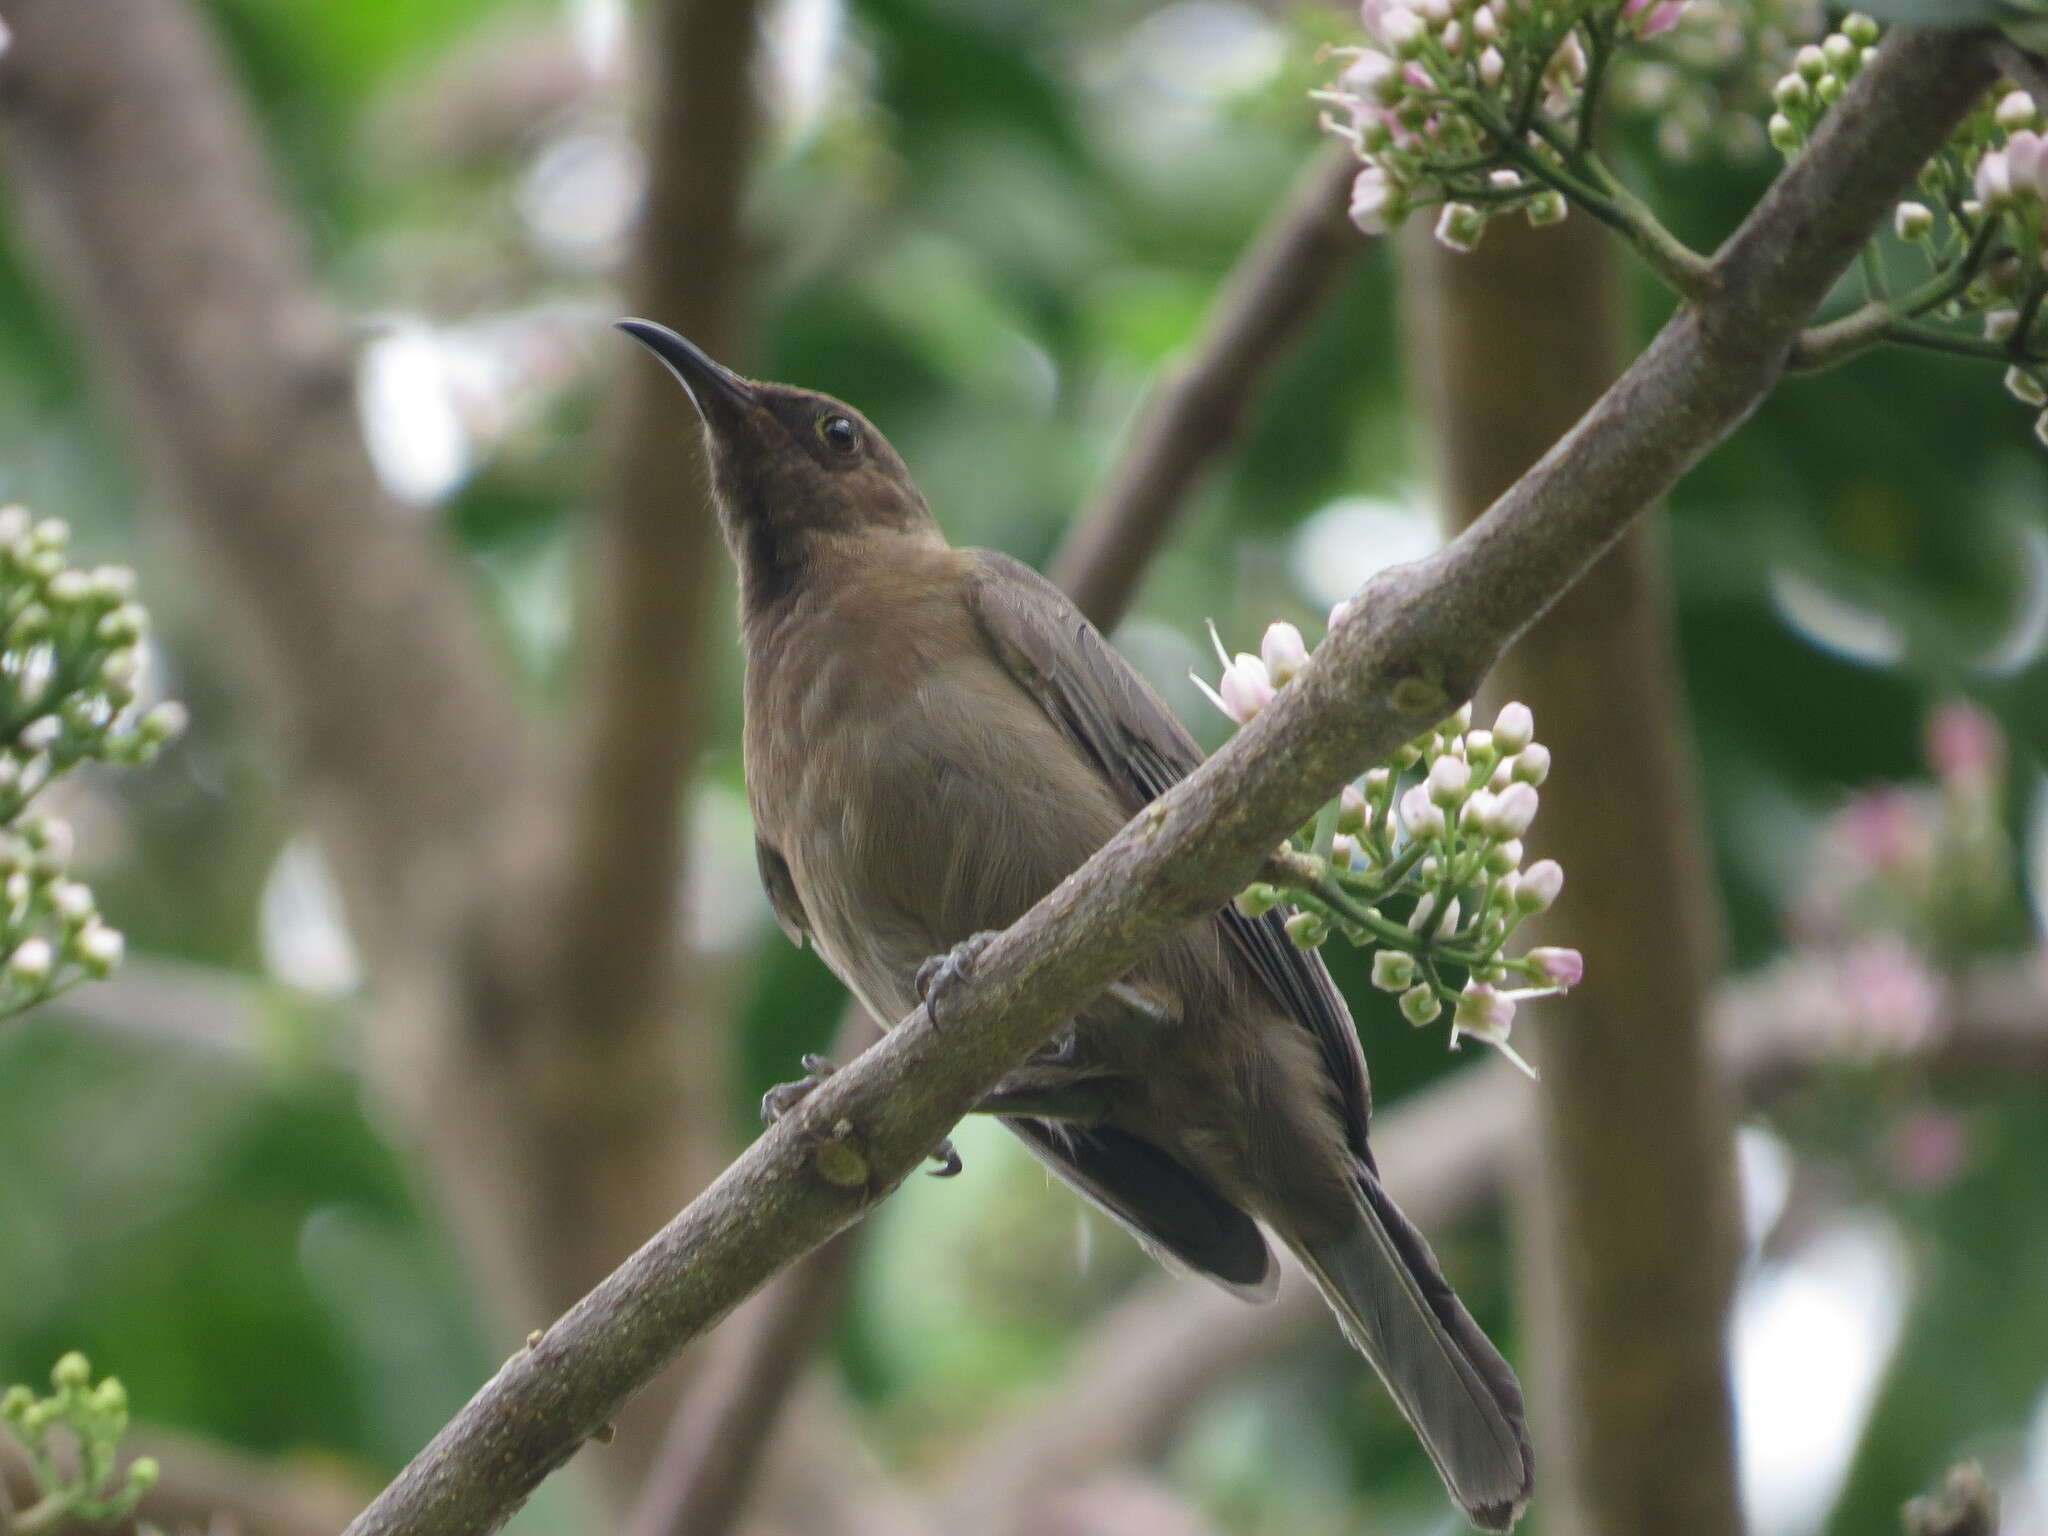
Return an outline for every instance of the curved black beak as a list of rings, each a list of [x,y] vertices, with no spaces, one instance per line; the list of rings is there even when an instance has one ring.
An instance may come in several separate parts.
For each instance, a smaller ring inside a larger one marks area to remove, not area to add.
[[[751,384],[675,331],[652,321],[627,317],[616,322],[614,327],[633,337],[660,358],[690,396],[700,415],[711,425],[722,425],[726,420],[746,414],[756,402],[756,392]]]

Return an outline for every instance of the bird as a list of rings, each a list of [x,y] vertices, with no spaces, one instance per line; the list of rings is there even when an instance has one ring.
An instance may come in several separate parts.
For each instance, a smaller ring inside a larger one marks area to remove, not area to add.
[[[627,318],[617,326],[652,351],[685,388],[701,424],[716,515],[736,569],[744,684],[743,761],[761,879],[778,922],[796,944],[810,944],[875,1019],[902,1019],[922,1003],[935,1014],[989,935],[1008,926],[1202,760],[1198,745],[1163,702],[1053,583],[1004,553],[950,546],[900,455],[857,409],[818,392],[745,378],[662,324]],[[1429,1247],[1383,1187],[1368,1141],[1371,1090],[1352,1019],[1320,956],[1290,943],[1280,909],[1252,918],[1229,906],[1189,927],[1088,1006],[976,1107],[999,1118],[1051,1172],[1116,1220],[1167,1266],[1201,1275],[1250,1300],[1271,1299],[1280,1273],[1266,1231],[1295,1253],[1411,1425],[1454,1501],[1478,1529],[1509,1530],[1532,1493],[1533,1460],[1518,1379],[1450,1287]]]

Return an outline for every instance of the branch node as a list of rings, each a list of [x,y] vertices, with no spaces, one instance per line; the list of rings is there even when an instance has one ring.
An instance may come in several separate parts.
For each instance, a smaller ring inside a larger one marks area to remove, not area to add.
[[[1397,680],[1392,691],[1392,702],[1395,709],[1403,715],[1439,719],[1448,712],[1449,696],[1441,683],[1420,675],[1410,675]]]
[[[842,1188],[858,1188],[867,1186],[871,1171],[869,1159],[857,1136],[854,1124],[848,1119],[842,1118],[835,1122],[827,1134],[816,1142],[812,1157],[820,1174],[827,1182]]]

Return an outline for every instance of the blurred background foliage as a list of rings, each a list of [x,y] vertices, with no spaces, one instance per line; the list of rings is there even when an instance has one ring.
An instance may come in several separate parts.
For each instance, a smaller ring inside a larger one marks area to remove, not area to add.
[[[141,1415],[259,1451],[388,1474],[495,1364],[451,1245],[345,1065],[360,974],[317,851],[296,833],[273,747],[220,652],[209,610],[13,236],[0,242],[0,494],[70,520],[85,556],[134,562],[163,628],[153,659],[197,726],[151,771],[66,786],[82,870],[131,941],[139,984],[188,964],[234,972],[252,988],[255,1055],[193,1045],[61,1008],[0,1029],[0,1379],[31,1379],[74,1346],[123,1378]],[[757,80],[768,118],[751,192],[747,370],[852,399],[900,446],[953,538],[1042,561],[1108,462],[1148,382],[1190,335],[1229,265],[1313,148],[1317,42],[1344,35],[1344,16],[1239,0],[774,0]],[[342,6],[211,0],[334,286],[360,328],[360,404],[381,475],[416,517],[446,522],[540,707],[564,706],[571,610],[607,375],[639,363],[605,327],[642,172],[622,86],[632,20],[618,0],[361,0]],[[1962,950],[2037,944],[2048,842],[2038,755],[2048,729],[2048,459],[1979,368],[1893,352],[1787,385],[1672,500],[1679,639],[1736,967],[1779,958],[1829,819],[1868,785],[1923,778],[1922,721],[1941,699],[1979,699],[2015,748],[1994,815],[2019,879]],[[1745,1183],[1757,1242],[1733,1345],[1754,1525],[1761,1533],[1870,1532],[1959,1453],[1981,1453],[2022,1489],[2012,1528],[2048,1532],[2048,1101],[2032,1081],[1943,1092],[1894,1068],[1832,1072],[1744,1129]],[[1420,423],[1400,373],[1393,263],[1374,252],[1256,405],[1244,437],[1148,577],[1119,641],[1201,734],[1222,734],[1186,681],[1207,617],[1241,645],[1277,616],[1317,633],[1328,603],[1436,538]],[[1148,1265],[987,1126],[966,1127],[964,1179],[908,1187],[875,1222],[835,1351],[863,1415],[890,1456],[916,1467],[1053,1368],[1078,1325]],[[1331,1335],[1208,1403],[1171,1466],[1225,1529],[1246,1533],[1440,1528],[1437,1486],[1389,1407]],[[757,893],[740,779],[736,658],[722,636],[712,751],[690,805],[696,939],[748,967],[731,1135],[747,1136],[755,1096],[829,1036],[837,984],[776,932]],[[1652,110],[1622,120],[1619,159],[1679,232],[1709,245],[1739,219],[1776,167],[1741,135],[1673,146]],[[1385,1104],[1461,1062],[1386,1010],[1337,955]],[[1503,1232],[1480,1223],[1442,1244],[1476,1312],[1514,1347]],[[1632,291],[1643,336],[1669,307],[1647,283]],[[1561,774],[1626,775],[1620,762],[1559,762]],[[1499,358],[1541,391],[1542,357]]]

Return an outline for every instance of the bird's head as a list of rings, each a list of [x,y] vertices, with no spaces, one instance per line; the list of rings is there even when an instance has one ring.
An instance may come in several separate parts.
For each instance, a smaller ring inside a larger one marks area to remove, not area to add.
[[[678,334],[649,320],[624,319],[616,325],[651,350],[685,388],[702,421],[721,526],[745,582],[759,595],[785,588],[824,552],[893,535],[936,541],[940,537],[927,505],[894,448],[857,410],[824,394],[745,379]]]

